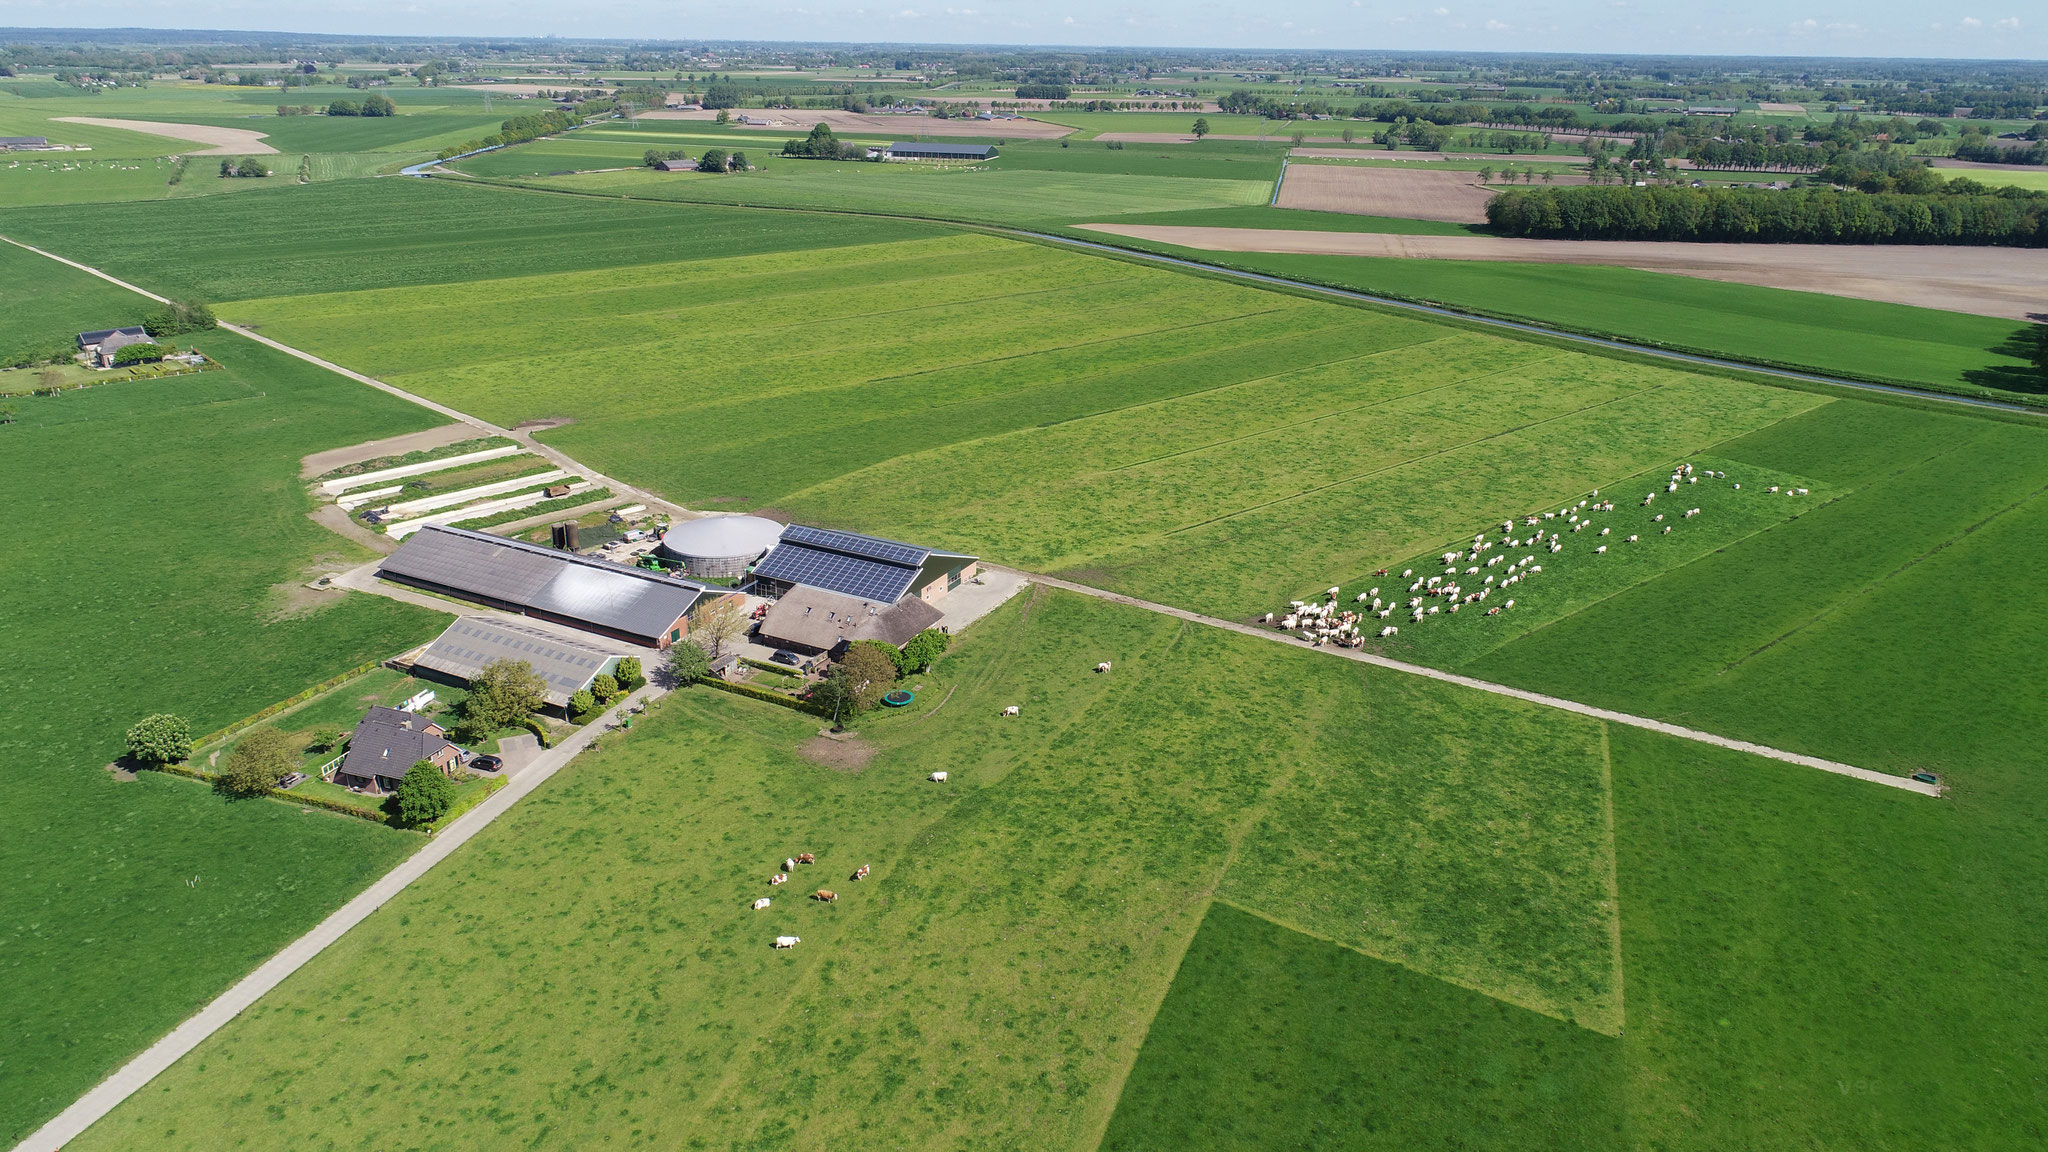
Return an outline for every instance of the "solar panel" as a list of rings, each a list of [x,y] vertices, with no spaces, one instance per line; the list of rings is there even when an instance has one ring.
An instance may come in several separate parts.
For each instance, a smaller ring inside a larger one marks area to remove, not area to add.
[[[799,543],[843,553],[853,556],[916,568],[930,553],[930,549],[860,534],[821,529],[802,525],[790,525],[782,534],[781,540]]]
[[[757,577],[816,587],[865,600],[892,603],[907,593],[916,573],[916,568],[881,562],[811,547],[796,542],[784,541],[756,569]]]
[[[519,542],[431,525],[415,534],[382,564],[383,573],[418,580],[487,600],[535,609],[636,636],[657,636],[694,605],[707,589],[697,584]]]

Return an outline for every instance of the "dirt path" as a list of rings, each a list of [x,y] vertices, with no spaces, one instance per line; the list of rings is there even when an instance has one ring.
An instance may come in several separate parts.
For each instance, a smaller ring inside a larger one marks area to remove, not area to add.
[[[267,134],[248,129],[232,128],[193,124],[170,123],[89,117],[66,116],[52,118],[57,121],[126,130],[161,137],[210,145],[205,149],[187,153],[194,156],[274,154],[278,149],[262,142]]]
[[[401,456],[412,452],[429,450],[465,440],[478,438],[477,430],[468,424],[454,423],[427,430],[315,453],[302,458],[301,478],[310,479],[337,468],[387,456]]]
[[[1983,246],[1726,244],[1668,242],[1536,240],[1482,236],[1409,236],[1385,234],[1101,224],[1087,224],[1080,228],[1190,248],[1218,251],[1508,262],[1600,264],[2020,320],[2048,311],[2048,250]],[[1290,168],[1288,186],[1308,168]]]
[[[1622,724],[1704,744],[1737,751],[1933,797],[1942,795],[1939,786],[1761,745],[1469,677],[1423,665],[1396,660],[1357,649],[1314,647],[1290,634],[1171,607],[1088,586],[1036,574],[1017,573],[1032,582],[1200,624],[1380,667],[1613,723]]]

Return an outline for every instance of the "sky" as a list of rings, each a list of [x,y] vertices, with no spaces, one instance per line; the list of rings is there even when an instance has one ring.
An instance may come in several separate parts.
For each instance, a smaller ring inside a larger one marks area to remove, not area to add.
[[[492,35],[862,42],[1310,49],[1528,51],[1655,54],[2048,59],[2048,11],[2035,0],[1790,0],[1516,0],[1301,0],[1269,6],[1208,0],[629,0],[491,0],[0,0],[0,26],[257,29],[354,35]]]

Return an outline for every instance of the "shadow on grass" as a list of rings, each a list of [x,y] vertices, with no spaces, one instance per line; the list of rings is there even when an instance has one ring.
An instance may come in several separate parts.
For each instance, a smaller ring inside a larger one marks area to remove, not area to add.
[[[2010,357],[2019,362],[1969,370],[1962,375],[1966,381],[1977,386],[2030,395],[2048,395],[2048,323],[2035,323],[2014,330],[2002,344],[1988,350],[1998,355]],[[2048,314],[2034,314],[2037,319],[2048,318]]]

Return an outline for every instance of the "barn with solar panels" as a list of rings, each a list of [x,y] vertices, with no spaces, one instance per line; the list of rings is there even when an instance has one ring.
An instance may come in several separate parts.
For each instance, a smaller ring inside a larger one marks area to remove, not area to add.
[[[978,573],[978,558],[870,536],[793,524],[784,530],[774,548],[756,565],[751,588],[759,595],[778,599],[800,586],[820,589],[884,608],[908,597],[933,602]]]

